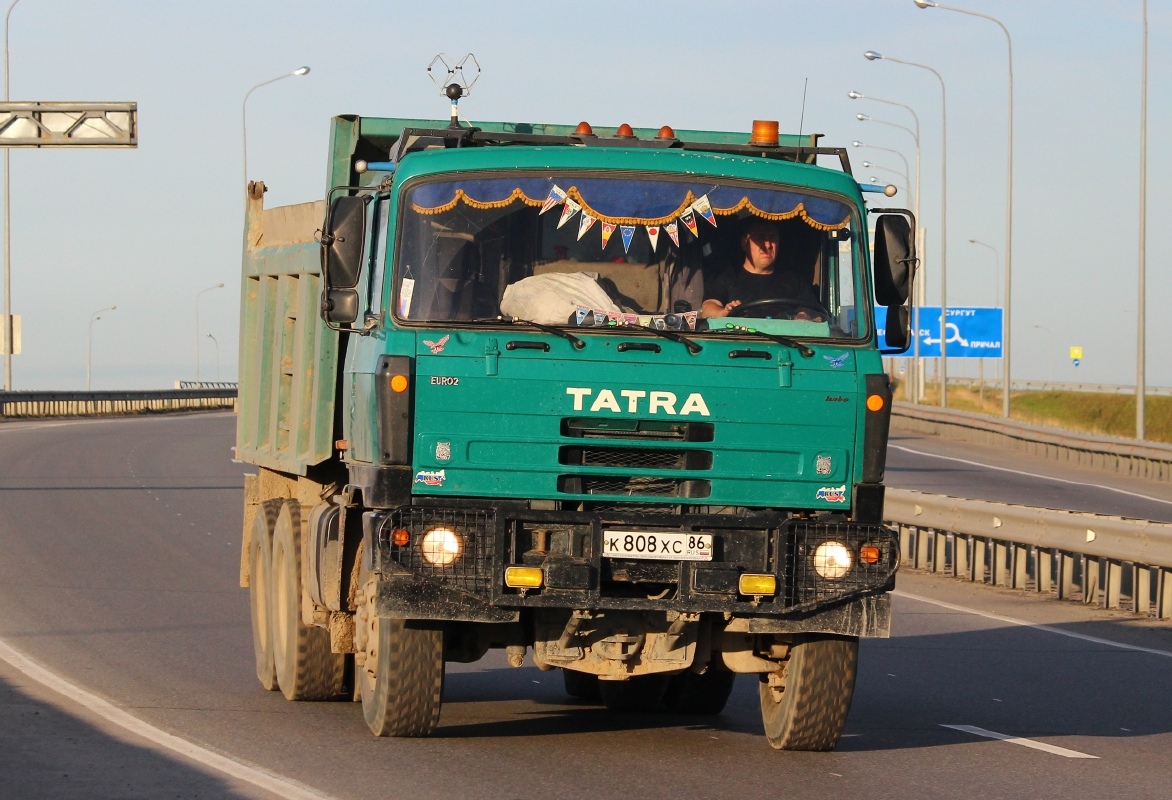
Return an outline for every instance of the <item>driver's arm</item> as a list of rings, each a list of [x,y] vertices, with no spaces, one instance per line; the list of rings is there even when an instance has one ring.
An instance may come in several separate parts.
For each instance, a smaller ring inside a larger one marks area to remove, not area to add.
[[[705,318],[716,318],[728,316],[731,311],[742,303],[738,300],[732,300],[727,303],[724,303],[717,299],[706,299],[703,303],[701,309],[701,316]]]

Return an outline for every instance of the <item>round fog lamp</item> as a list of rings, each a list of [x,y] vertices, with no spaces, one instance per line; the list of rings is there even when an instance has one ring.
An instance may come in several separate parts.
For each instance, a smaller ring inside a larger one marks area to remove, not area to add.
[[[462,548],[460,538],[456,532],[447,528],[436,528],[427,532],[423,537],[420,545],[421,555],[426,562],[433,566],[447,566],[456,560],[459,556]]]
[[[815,570],[819,576],[829,579],[836,579],[844,577],[852,566],[852,557],[846,546],[838,542],[831,541],[820,544],[815,550],[813,559]]]

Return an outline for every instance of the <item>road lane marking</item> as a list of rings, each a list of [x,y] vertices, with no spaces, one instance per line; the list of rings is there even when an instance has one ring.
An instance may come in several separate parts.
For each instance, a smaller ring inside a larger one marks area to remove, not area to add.
[[[1004,472],[1060,483],[1074,485],[1081,487],[1091,487],[1167,505],[1172,505],[1172,500],[1158,498],[1105,485],[1090,483],[1083,481],[1064,479],[1025,471],[1002,467],[975,461],[925,452],[889,443],[890,448],[917,455],[960,463],[996,471]]]
[[[330,796],[287,778],[276,775],[256,766],[230,758],[166,732],[132,715],[85,689],[72,683],[0,640],[0,659],[38,683],[91,711],[111,723],[153,743],[212,769],[270,792],[279,797],[294,800],[333,800]]]
[[[891,593],[896,596],[934,605],[950,610],[966,613],[1017,626],[1027,627],[1083,641],[1135,652],[1141,652],[1167,658],[1172,658],[1172,651],[1168,651],[1127,644],[1066,630],[1049,625],[1031,622],[949,603],[902,591],[896,590]]]
[[[1013,736],[984,729],[979,727],[966,725],[941,724],[942,727],[991,739],[999,740],[1069,758],[1082,759],[1098,759],[1099,757],[1025,738]]]

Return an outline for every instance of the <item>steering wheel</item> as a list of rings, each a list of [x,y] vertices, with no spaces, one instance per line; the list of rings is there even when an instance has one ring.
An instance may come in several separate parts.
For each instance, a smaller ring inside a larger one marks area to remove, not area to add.
[[[803,310],[814,312],[815,316],[821,317],[821,321],[829,322],[833,321],[833,315],[826,307],[815,301],[809,301],[780,298],[764,298],[758,300],[742,303],[729,312],[728,317],[756,317],[765,316],[784,319],[795,319],[797,313]],[[761,314],[750,314],[745,312],[759,312],[763,309],[771,309],[773,313]]]

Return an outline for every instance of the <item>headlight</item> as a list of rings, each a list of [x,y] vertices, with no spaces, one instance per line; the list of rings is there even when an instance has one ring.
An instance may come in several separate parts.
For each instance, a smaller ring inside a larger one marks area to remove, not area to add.
[[[462,549],[462,541],[456,532],[447,528],[434,528],[426,533],[422,539],[420,547],[422,557],[429,565],[442,567],[449,565],[459,557]]]
[[[844,577],[852,566],[852,557],[846,546],[838,542],[824,542],[817,547],[814,553],[814,567],[819,576],[829,579],[836,579]]]

